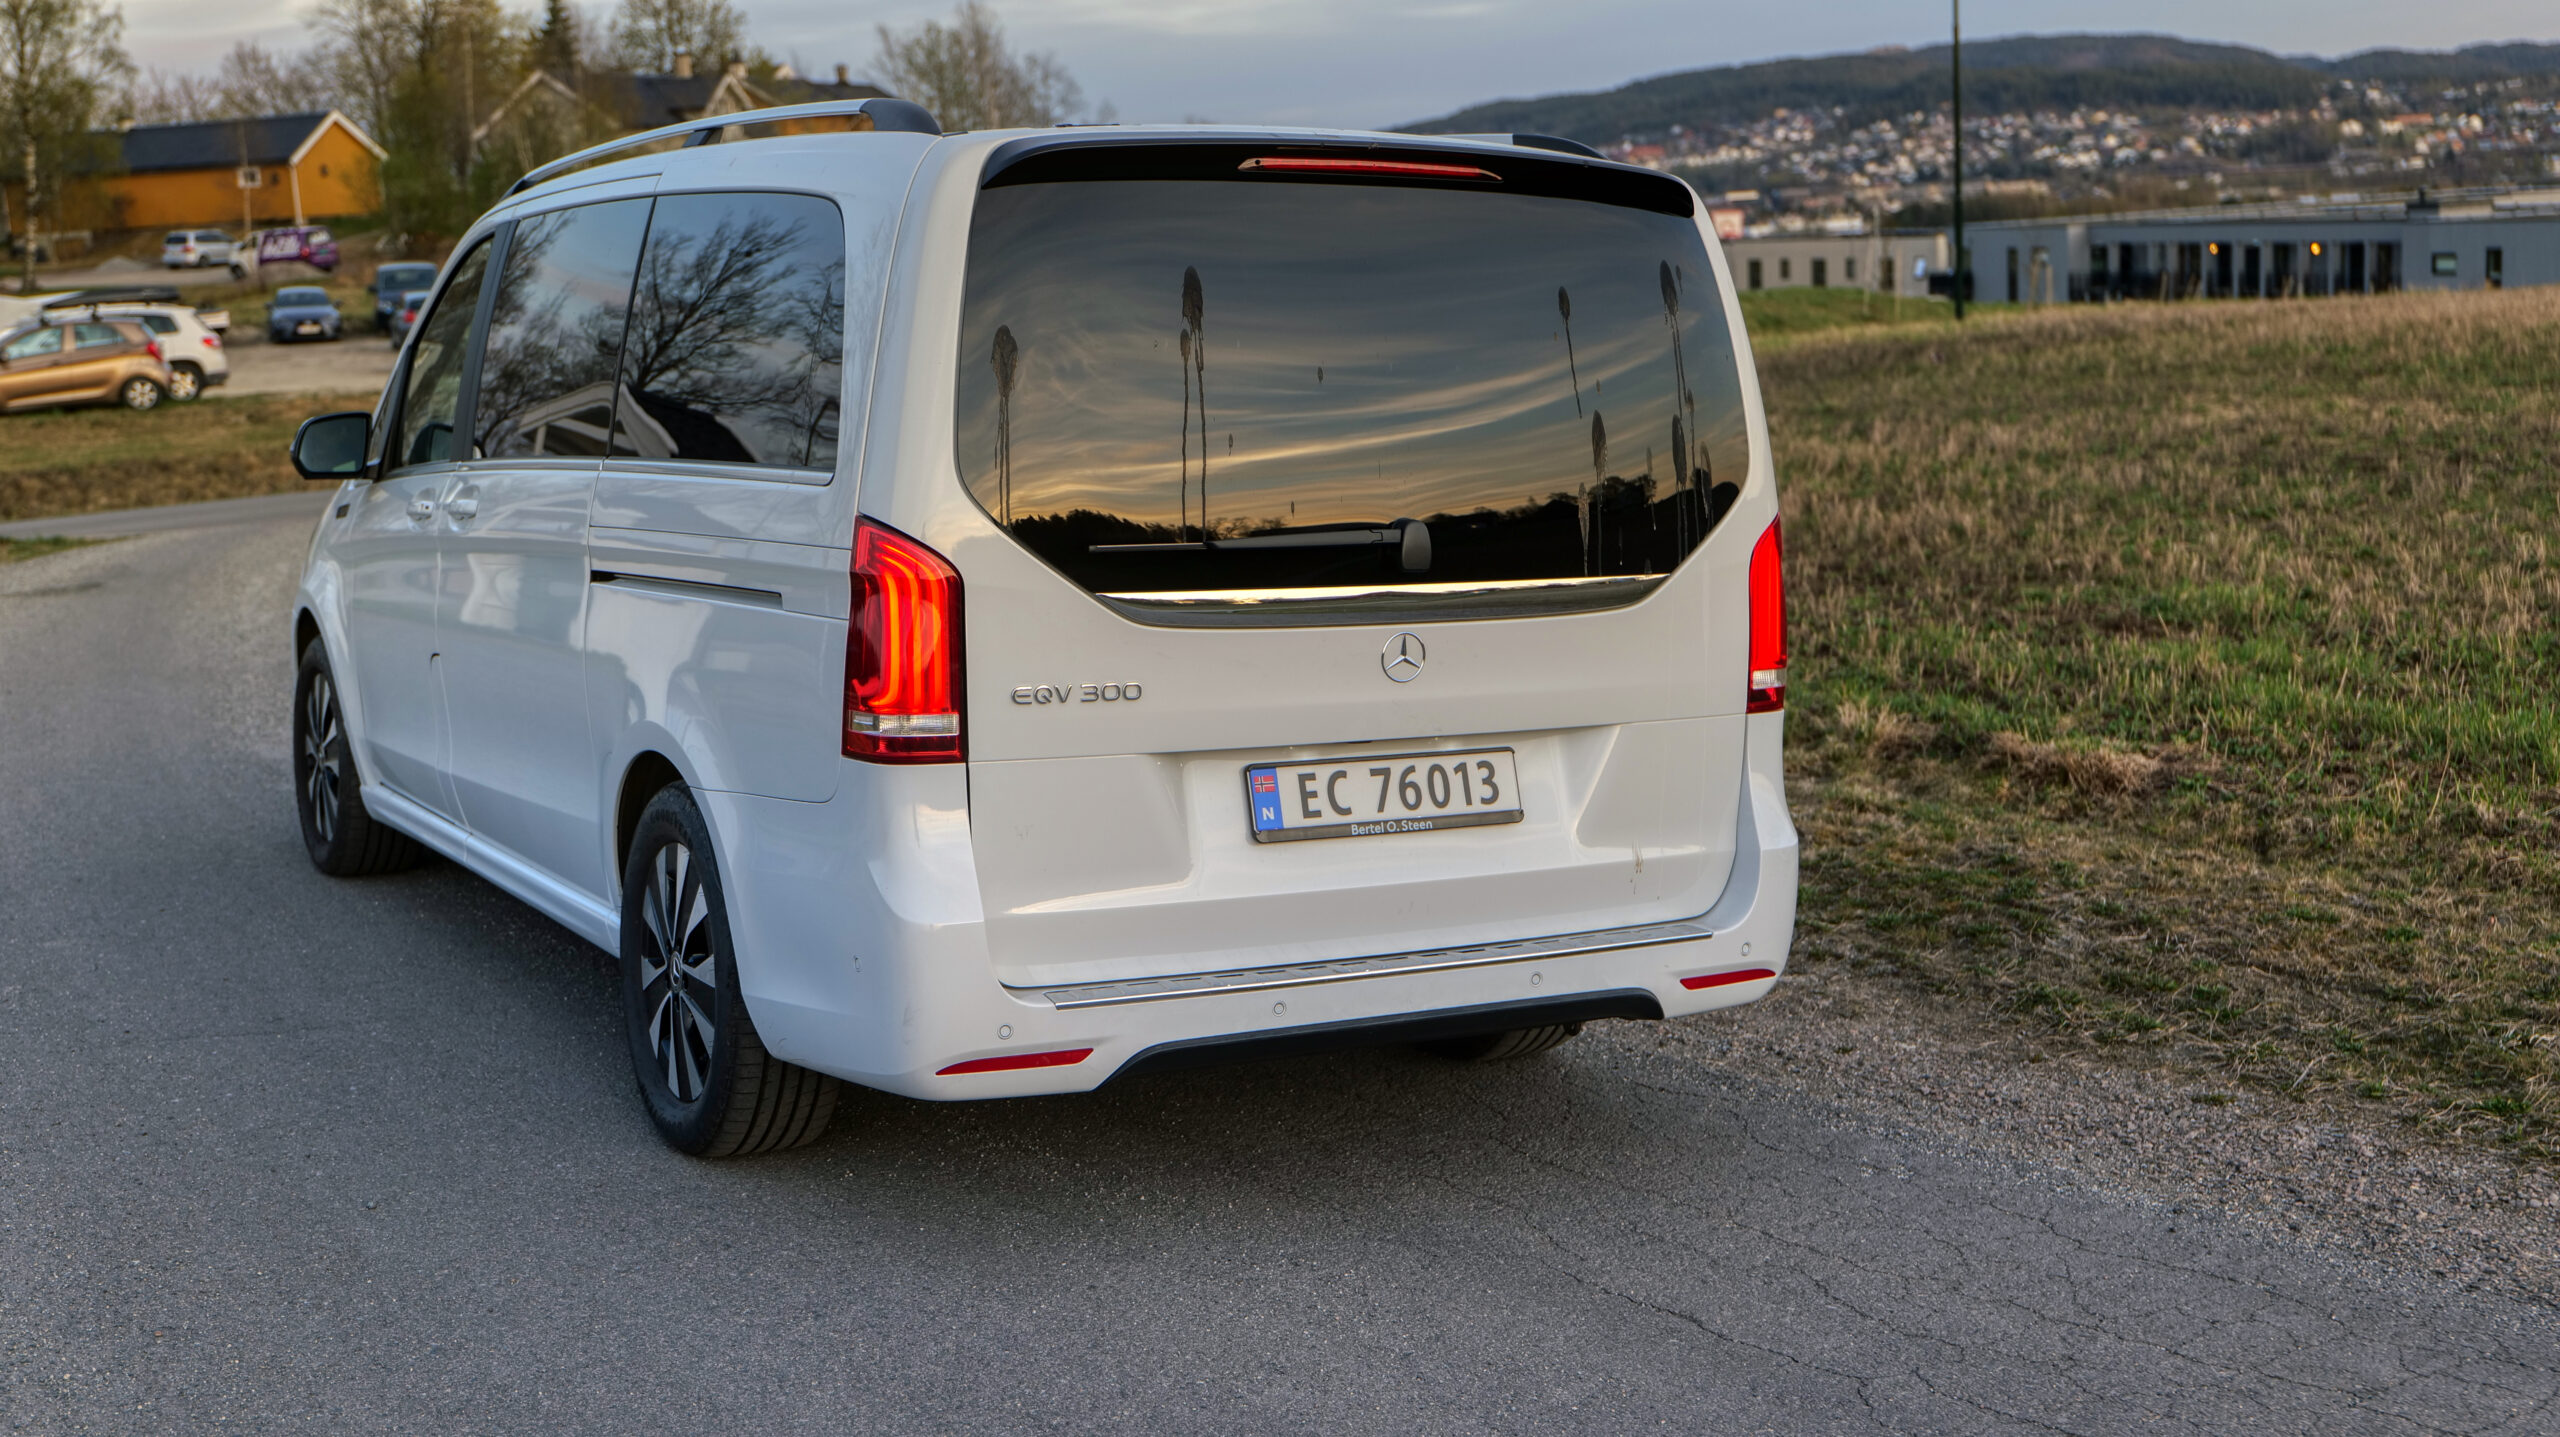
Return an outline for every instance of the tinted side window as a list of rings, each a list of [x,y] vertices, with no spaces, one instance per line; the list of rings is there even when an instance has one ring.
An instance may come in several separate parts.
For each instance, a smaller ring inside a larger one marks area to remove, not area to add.
[[[585,411],[610,407],[628,313],[632,277],[649,215],[649,200],[633,199],[551,212],[519,221],[509,242],[483,348],[472,420],[477,453],[486,457],[595,456],[605,453],[605,426],[575,419]]]
[[[453,433],[457,420],[470,327],[478,305],[488,259],[488,244],[484,241],[467,256],[415,339],[403,392],[397,436],[388,461],[391,468],[439,462],[454,457]]]
[[[832,203],[811,197],[773,194],[677,195],[658,199],[634,295],[612,449],[618,455],[801,468],[833,468],[840,420],[845,269],[842,219]]]
[[[90,348],[116,346],[127,342],[125,336],[113,326],[101,323],[83,323],[76,326],[75,343],[78,348]]]

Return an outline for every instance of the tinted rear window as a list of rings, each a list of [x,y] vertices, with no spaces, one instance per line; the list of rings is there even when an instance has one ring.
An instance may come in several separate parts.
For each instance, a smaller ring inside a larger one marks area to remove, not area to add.
[[[1154,617],[1254,603],[1274,622],[1323,621],[1308,599],[1418,612],[1492,602],[1522,613],[1632,600],[1678,565],[1719,518],[1748,465],[1744,413],[1721,297],[1694,218],[1492,183],[1461,187],[1241,178],[1077,179],[997,185],[981,192],[973,225],[959,367],[958,465],[974,497],[1017,539],[1081,585]]]

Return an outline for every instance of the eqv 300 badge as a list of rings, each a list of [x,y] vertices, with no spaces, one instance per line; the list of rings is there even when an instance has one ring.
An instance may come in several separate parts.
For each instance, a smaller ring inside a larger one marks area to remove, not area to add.
[[[1053,704],[1135,702],[1142,698],[1142,686],[1134,682],[1072,683],[1056,685],[1045,684],[1017,687],[1011,693],[1012,702],[1018,705],[1049,705]]]

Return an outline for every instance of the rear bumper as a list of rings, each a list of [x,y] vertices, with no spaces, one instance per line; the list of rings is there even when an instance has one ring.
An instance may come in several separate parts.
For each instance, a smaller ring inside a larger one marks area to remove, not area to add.
[[[722,867],[746,997],[761,1036],[777,1056],[869,1086],[926,1099],[972,1099],[1087,1091],[1120,1074],[1235,1056],[1568,1021],[1581,1016],[1681,1016],[1750,1002],[1768,993],[1786,967],[1797,896],[1797,837],[1782,791],[1783,713],[1751,717],[1734,863],[1720,900],[1691,920],[1135,982],[1005,988],[987,960],[970,850],[964,776],[954,769],[864,769],[864,779],[900,789],[895,802],[868,801],[854,783],[823,805],[701,792],[714,832],[727,835]],[[1081,1061],[1022,1069],[947,1073],[955,1065],[1086,1049]]]

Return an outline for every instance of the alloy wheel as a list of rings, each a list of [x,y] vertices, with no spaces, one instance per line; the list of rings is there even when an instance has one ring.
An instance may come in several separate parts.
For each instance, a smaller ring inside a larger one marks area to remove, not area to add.
[[[201,391],[201,377],[191,366],[178,366],[171,370],[169,396],[177,401],[186,402],[195,399]]]
[[[335,840],[339,815],[339,783],[342,765],[342,726],[331,677],[325,671],[315,674],[306,695],[301,752],[305,770],[304,799],[315,831],[324,845]]]
[[[138,377],[128,381],[123,390],[123,399],[128,408],[138,411],[153,409],[159,403],[162,393],[160,386],[150,380]]]
[[[699,1101],[709,1087],[716,1037],[717,966],[712,944],[709,902],[688,846],[670,841],[652,856],[641,911],[644,929],[638,974],[641,1000],[653,1062],[671,1097],[684,1104]]]

